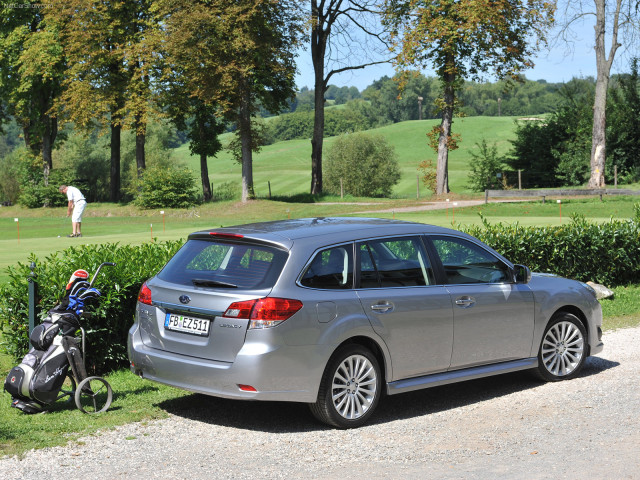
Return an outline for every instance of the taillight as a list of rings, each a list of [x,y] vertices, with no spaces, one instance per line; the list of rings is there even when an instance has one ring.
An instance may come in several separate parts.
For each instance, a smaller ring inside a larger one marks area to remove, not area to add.
[[[261,329],[273,327],[278,325],[289,318],[303,307],[303,303],[298,300],[269,297],[260,299],[256,299],[232,303],[223,315],[224,317],[237,318],[250,318],[249,329]]]
[[[151,290],[150,290],[145,282],[141,287],[139,292],[138,299],[139,302],[144,304],[151,305],[152,303],[152,297]]]
[[[230,305],[223,315],[223,317],[248,319],[254,306],[258,299],[246,300],[248,301],[235,302]]]

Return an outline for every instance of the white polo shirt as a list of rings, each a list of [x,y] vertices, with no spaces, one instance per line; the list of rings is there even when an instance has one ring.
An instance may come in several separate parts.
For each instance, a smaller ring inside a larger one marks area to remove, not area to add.
[[[86,201],[86,200],[80,191],[80,190],[75,187],[71,186],[67,186],[67,191],[66,193],[69,201],[73,201],[75,205],[76,204],[81,200]]]

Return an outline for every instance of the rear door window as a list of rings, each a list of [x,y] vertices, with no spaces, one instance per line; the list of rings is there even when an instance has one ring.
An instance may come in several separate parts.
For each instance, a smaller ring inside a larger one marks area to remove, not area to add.
[[[203,240],[189,240],[158,275],[160,279],[178,284],[215,288],[225,288],[260,289],[272,287],[279,276],[288,255],[286,251],[271,246]]]

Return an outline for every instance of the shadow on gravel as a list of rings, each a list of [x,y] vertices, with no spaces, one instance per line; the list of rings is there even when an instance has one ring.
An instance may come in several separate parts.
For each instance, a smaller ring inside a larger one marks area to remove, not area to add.
[[[332,428],[319,423],[314,418],[305,404],[282,402],[256,402],[224,399],[197,394],[161,402],[157,405],[171,414],[197,421],[236,428],[273,433],[291,433],[324,430]],[[534,378],[530,372],[525,371],[501,375],[397,395],[383,397],[369,425],[388,423],[395,420],[412,418],[450,410],[541,386],[542,382]],[[588,358],[580,377],[590,377],[615,367],[620,364],[598,357]]]

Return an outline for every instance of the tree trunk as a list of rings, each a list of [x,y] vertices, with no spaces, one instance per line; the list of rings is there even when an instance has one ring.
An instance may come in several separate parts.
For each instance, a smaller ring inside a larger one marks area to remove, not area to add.
[[[590,163],[591,167],[591,173],[588,186],[591,188],[605,188],[605,179],[604,175],[606,155],[606,140],[605,136],[606,130],[606,106],[608,82],[609,78],[598,75],[596,86],[595,97],[593,111],[592,146]]]
[[[137,114],[135,117],[136,141],[136,155],[137,175],[139,179],[146,168],[145,143],[146,143],[146,124],[143,124],[141,115]]]
[[[212,200],[212,193],[209,178],[207,158],[207,154],[200,152],[200,163],[201,179],[204,201],[207,202]],[[208,133],[206,127],[206,122],[203,115],[196,114],[195,119],[197,123],[197,127],[198,143],[201,145],[205,145]]]
[[[241,145],[242,167],[242,202],[247,202],[253,196],[252,152],[251,143],[252,145],[251,116],[251,101],[249,89],[247,87],[244,91],[240,106],[239,117],[239,129]]]
[[[50,172],[52,168],[52,156],[51,127],[49,121],[46,121],[42,139],[42,149],[43,173],[43,177],[44,185],[48,186],[49,182],[49,178]]]
[[[57,136],[57,119],[51,117],[46,113],[49,109],[52,103],[51,95],[49,89],[45,89],[41,92],[40,103],[40,122],[44,127],[42,134],[41,145],[41,152],[43,164],[43,177],[45,186],[49,185],[49,176],[52,169],[52,151],[56,136]]]
[[[211,201],[212,197],[211,187],[210,184],[208,171],[207,156],[206,154],[200,154],[200,164],[201,176],[203,192],[203,198],[205,202]]]
[[[111,162],[110,175],[110,202],[118,202],[120,197],[120,156],[121,134],[121,127],[119,123],[112,123],[111,128],[110,157]]]
[[[455,97],[455,75],[451,73],[446,73],[444,79],[444,107],[442,113],[442,118],[438,143],[438,155],[436,169],[436,195],[444,194],[449,192],[448,179],[448,159],[449,143],[451,135]]]
[[[606,0],[595,0],[596,10],[595,41],[595,45],[597,72],[594,104],[593,111],[592,145],[590,162],[591,172],[588,188],[604,188],[605,184],[606,138],[606,110],[607,92],[611,68],[616,50],[620,45],[617,41],[619,25],[618,21],[620,12],[621,0],[617,0],[613,21],[611,46],[608,59],[605,50]]]
[[[316,2],[312,0],[312,16],[314,19],[314,24],[311,37],[311,52],[314,71],[314,121],[313,134],[311,142],[312,146],[311,163],[311,187],[310,192],[312,195],[321,194],[323,189],[322,166],[323,143],[324,129],[324,96],[326,89],[326,84],[324,76],[324,67],[326,44],[330,31],[323,30],[323,21],[321,17],[321,13]]]
[[[314,119],[313,134],[311,142],[312,146],[311,165],[311,195],[321,194],[323,189],[322,166],[323,143],[324,127],[324,80],[319,81],[316,77],[315,88],[314,111]]]

